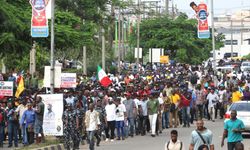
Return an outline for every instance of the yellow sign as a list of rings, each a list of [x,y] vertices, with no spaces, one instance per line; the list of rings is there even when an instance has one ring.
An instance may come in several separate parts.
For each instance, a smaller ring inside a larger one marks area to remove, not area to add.
[[[164,63],[165,64],[169,63],[169,56],[160,56],[160,63]]]

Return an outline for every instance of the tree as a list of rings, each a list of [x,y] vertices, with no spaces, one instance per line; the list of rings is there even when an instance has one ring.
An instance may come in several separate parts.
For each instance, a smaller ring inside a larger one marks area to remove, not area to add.
[[[193,19],[189,19],[185,14],[181,14],[177,19],[171,19],[167,16],[160,17],[144,20],[140,23],[140,45],[144,50],[144,54],[146,49],[153,48],[162,48],[165,50],[171,50],[170,57],[172,59],[174,59],[182,63],[198,64],[209,57],[209,54],[212,49],[212,43],[211,39],[197,39],[197,21]],[[216,38],[216,47],[218,48],[223,45],[222,40],[224,35],[219,34]],[[135,31],[130,39],[130,44],[134,46],[136,45],[136,33]]]

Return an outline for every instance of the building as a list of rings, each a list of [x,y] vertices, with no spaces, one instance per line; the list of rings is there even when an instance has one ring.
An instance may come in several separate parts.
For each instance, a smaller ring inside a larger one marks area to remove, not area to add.
[[[235,56],[241,57],[246,55],[250,53],[250,10],[244,10],[246,11],[241,11],[234,13],[236,14],[228,15],[223,15],[216,17],[214,17],[214,22],[216,33],[221,33],[225,36],[224,45],[225,46],[216,51],[216,59],[220,59],[224,58],[224,54],[231,58],[231,53]]]

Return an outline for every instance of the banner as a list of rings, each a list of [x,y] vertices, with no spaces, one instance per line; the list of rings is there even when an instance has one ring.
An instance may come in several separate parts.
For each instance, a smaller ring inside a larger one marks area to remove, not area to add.
[[[137,58],[138,49],[136,48],[135,47],[134,54],[134,58]],[[139,48],[139,58],[142,58],[142,48]]]
[[[13,96],[13,81],[0,81],[0,96]]]
[[[41,95],[37,95],[42,97],[42,100],[45,106],[44,109],[43,123],[43,127],[44,135],[55,136],[62,136],[63,134],[63,123],[62,119],[63,111],[63,94],[45,94]]]
[[[198,20],[198,38],[208,38],[210,37],[210,33],[208,25],[208,20],[207,5],[204,3],[202,3],[198,5],[198,10],[197,14]]]
[[[76,86],[76,73],[61,73],[61,88],[75,88]]]
[[[169,63],[169,56],[160,56],[160,63],[167,64]]]
[[[48,22],[48,18],[46,16],[46,7],[50,0],[30,0],[30,3],[32,7],[32,11],[31,26],[31,36],[34,37],[48,37],[49,33]]]
[[[55,66],[54,71],[54,85],[55,83],[54,87],[56,88],[60,88],[61,84],[61,67],[59,66]],[[50,66],[45,66],[44,71],[44,76],[43,87],[48,87],[49,89],[50,85],[50,73],[51,69],[50,71]]]

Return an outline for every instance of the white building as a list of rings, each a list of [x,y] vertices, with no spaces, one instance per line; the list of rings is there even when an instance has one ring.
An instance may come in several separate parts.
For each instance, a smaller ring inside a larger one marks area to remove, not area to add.
[[[228,56],[229,57],[230,57],[232,52],[234,53],[234,57],[237,53],[237,56],[241,57],[246,55],[250,53],[250,10],[246,11],[244,11],[238,12],[232,15],[226,15],[215,17],[214,16],[214,20],[215,28],[217,33],[221,33],[225,35],[224,46],[217,51],[216,52],[216,59],[222,59],[227,52]]]

